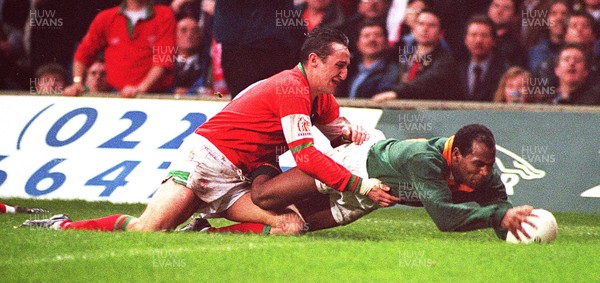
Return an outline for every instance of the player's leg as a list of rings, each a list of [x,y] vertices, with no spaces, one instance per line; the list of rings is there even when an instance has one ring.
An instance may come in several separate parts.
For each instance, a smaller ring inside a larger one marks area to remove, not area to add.
[[[253,181],[251,192],[251,197],[253,202],[260,207],[267,210],[275,210],[284,208],[300,200],[320,195],[315,183],[315,179],[295,167],[289,170],[265,182],[259,183]]]
[[[172,179],[167,179],[158,189],[148,204],[141,217],[137,218],[128,215],[118,214],[96,219],[77,221],[73,222],[69,220],[64,221],[58,225],[63,229],[86,230],[111,231],[161,231],[173,229],[191,216],[200,205],[201,201],[196,197],[193,191],[180,184],[175,183]]]
[[[172,230],[192,216],[194,212],[198,209],[202,202],[193,191],[183,185],[177,183],[169,179],[161,185],[149,202],[146,208],[140,217],[131,221],[125,228],[129,231],[159,231]]]
[[[0,214],[5,214],[3,213],[9,214],[22,213],[37,214],[44,213],[48,213],[48,211],[44,209],[38,208],[31,208],[15,205],[16,206],[11,206],[1,203],[0,204]]]
[[[313,197],[319,194],[315,179],[303,172],[297,168],[293,168],[261,184],[253,184],[251,192],[253,202],[263,209],[272,210],[284,208],[302,199]],[[371,130],[369,140],[361,145],[351,144],[346,144],[323,153],[354,174],[363,177],[368,177],[366,166],[366,161],[370,147],[376,142],[385,138],[382,132],[375,130]]]
[[[304,222],[298,214],[290,208],[286,208],[276,212],[264,210],[253,203],[250,197],[250,193],[246,193],[241,197],[230,207],[220,215],[229,220],[242,223],[220,228],[212,229],[211,232],[231,232],[252,233],[275,234],[298,234],[306,231]]]
[[[295,205],[306,224],[305,225],[309,232],[314,231],[335,227],[339,225],[334,218],[332,214],[330,200],[330,196],[325,194],[320,194],[320,195],[299,201]]]

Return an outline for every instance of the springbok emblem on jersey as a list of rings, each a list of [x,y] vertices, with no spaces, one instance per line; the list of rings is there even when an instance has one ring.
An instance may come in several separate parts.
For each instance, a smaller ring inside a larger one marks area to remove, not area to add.
[[[515,185],[519,182],[521,178],[527,180],[540,179],[547,175],[545,171],[537,169],[527,161],[518,155],[503,147],[498,145],[496,145],[497,152],[500,152],[506,155],[512,159],[512,168],[506,165],[497,155],[495,161],[498,167],[501,172],[501,179],[505,186],[508,195],[513,195]]]

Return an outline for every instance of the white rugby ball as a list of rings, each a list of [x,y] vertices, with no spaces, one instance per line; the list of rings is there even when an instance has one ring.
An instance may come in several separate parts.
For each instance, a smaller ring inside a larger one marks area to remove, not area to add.
[[[518,240],[509,230],[506,240],[509,243],[522,243],[526,244],[533,243],[551,243],[556,239],[558,227],[554,215],[549,211],[542,209],[534,209],[531,214],[536,216],[528,216],[529,221],[535,224],[536,228],[534,228],[527,223],[523,222],[522,226],[527,233],[532,237],[528,239],[521,231],[517,231],[521,240]]]

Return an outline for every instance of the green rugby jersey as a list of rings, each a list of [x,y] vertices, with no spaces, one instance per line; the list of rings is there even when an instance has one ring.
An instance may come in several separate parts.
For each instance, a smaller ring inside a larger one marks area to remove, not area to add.
[[[423,206],[437,226],[442,231],[468,231],[484,228],[493,228],[500,239],[506,239],[507,230],[500,227],[501,221],[506,211],[513,206],[508,200],[506,192],[497,170],[493,171],[486,186],[476,190],[464,185],[456,186],[450,176],[449,164],[453,138],[441,138],[404,140],[388,139],[377,142],[370,149],[367,160],[367,170],[370,178],[377,178],[390,187],[393,194],[401,199],[401,204],[416,206]],[[475,202],[480,205],[470,204],[466,202]]]

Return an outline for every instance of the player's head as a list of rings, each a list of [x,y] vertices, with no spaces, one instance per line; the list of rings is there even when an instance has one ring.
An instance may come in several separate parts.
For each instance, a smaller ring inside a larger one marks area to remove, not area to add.
[[[455,179],[458,183],[463,184],[476,189],[482,186],[491,176],[495,159],[496,146],[494,137],[490,129],[483,125],[479,124],[471,124],[463,127],[455,134],[452,149],[452,172]]]
[[[341,32],[331,28],[323,27],[315,29],[309,33],[301,49],[301,60],[309,78],[309,82],[312,91],[320,93],[333,93],[336,87],[341,81],[346,79],[347,73],[347,67],[350,62],[350,53],[348,49],[349,42],[347,36]]]

